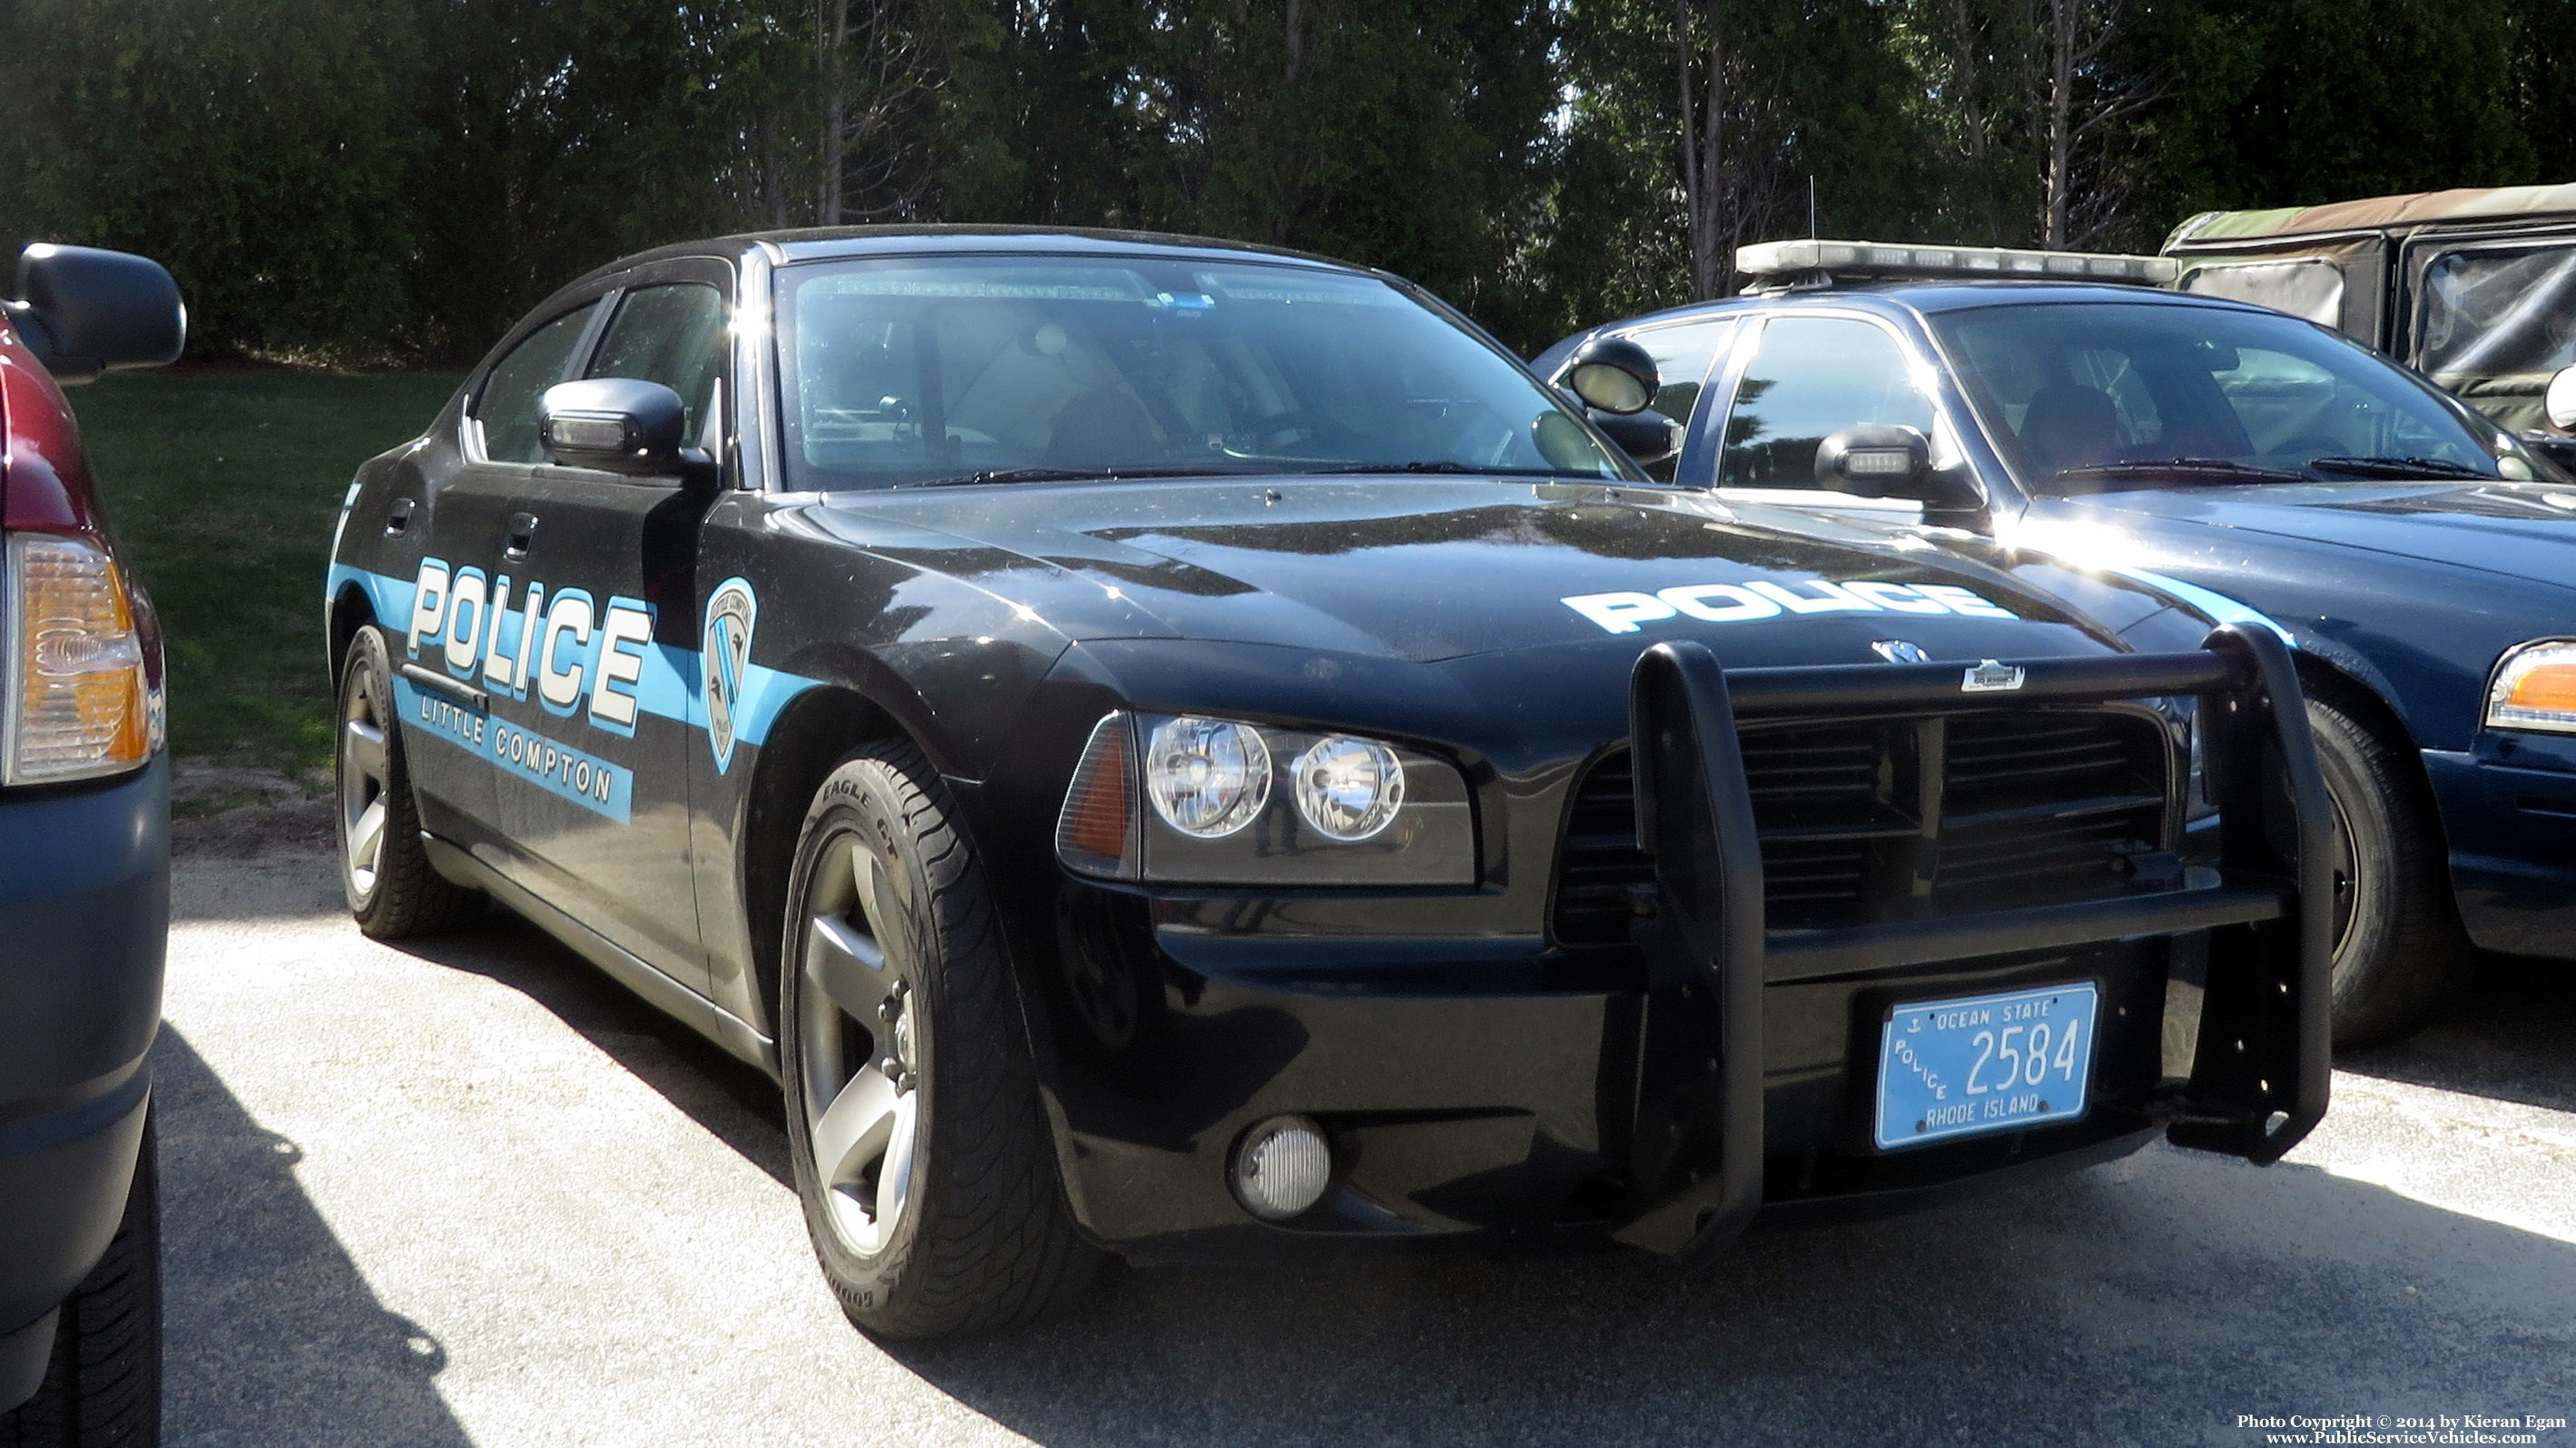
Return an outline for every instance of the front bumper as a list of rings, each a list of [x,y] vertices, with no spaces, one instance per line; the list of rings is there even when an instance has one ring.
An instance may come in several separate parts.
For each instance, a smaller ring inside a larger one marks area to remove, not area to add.
[[[2576,958],[2576,737],[2529,736],[2511,739],[2508,748],[2485,746],[2472,753],[2425,750],[2422,755],[2450,846],[2451,875],[2463,925],[2481,948],[2516,954]]]
[[[45,1316],[89,1273],[113,1235],[130,1185],[149,1095],[148,1053],[159,1022],[169,895],[167,766],[158,760],[137,775],[107,785],[55,789],[0,799],[0,1244],[0,1342],[20,1348],[19,1330]],[[10,1363],[0,1362],[0,1382],[10,1379]]]
[[[2270,1162],[2301,1138],[2326,1108],[2326,954],[2320,921],[2323,793],[2304,729],[2292,664],[2275,639],[2221,631],[2206,655],[2031,664],[2023,699],[2200,695],[2214,707],[2214,778],[2229,814],[2218,861],[2183,888],[2102,901],[1839,931],[1769,932],[1733,715],[1814,704],[1815,690],[1865,682],[1880,708],[1961,708],[1957,667],[1720,672],[1705,651],[1657,649],[1640,666],[1634,744],[1657,872],[1657,916],[1637,929],[1650,967],[1643,989],[1551,981],[1544,940],[1335,939],[1248,932],[1234,907],[1090,886],[1072,887],[1056,933],[1079,1030],[1054,1033],[1049,1092],[1069,1195],[1090,1232],[1140,1259],[1277,1251],[1291,1244],[1472,1236],[1519,1240],[1604,1232],[1668,1254],[1710,1250],[1753,1219],[1888,1210],[2041,1168],[2106,1160],[2167,1131],[2177,1142]],[[2083,1119],[1889,1153],[1869,1148],[1865,1123],[1878,1023],[1890,1004],[2081,979],[2097,983],[2102,1026]],[[1282,1225],[1255,1223],[1225,1188],[1230,1150],[1259,1121],[1290,1112],[1316,1119],[1333,1142],[1334,1181],[1317,1207]],[[2284,776],[2301,810],[2285,852],[2260,825]]]

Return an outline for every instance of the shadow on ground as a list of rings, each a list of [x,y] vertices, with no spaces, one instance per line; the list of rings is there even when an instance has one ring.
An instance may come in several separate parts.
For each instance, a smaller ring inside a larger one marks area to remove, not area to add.
[[[2486,955],[2464,994],[2435,1023],[2406,1040],[2373,1050],[2341,1053],[2338,1068],[2372,1077],[2514,1101],[2555,1110],[2576,1111],[2576,962]]]
[[[295,1179],[299,1148],[252,1119],[177,1030],[165,1027],[154,1052],[155,1088],[162,1179],[165,1280],[165,1437],[172,1448],[300,1448],[304,1445],[403,1445],[407,1448],[463,1448],[470,1443],[433,1384],[446,1361],[443,1347],[418,1325],[385,1309]]]

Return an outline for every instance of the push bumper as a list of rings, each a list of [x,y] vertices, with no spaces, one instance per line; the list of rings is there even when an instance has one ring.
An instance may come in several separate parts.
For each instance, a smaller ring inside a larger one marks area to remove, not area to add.
[[[1713,1249],[1752,1219],[1877,1213],[2134,1150],[2162,1131],[2178,1142],[2268,1162],[2293,1146],[2326,1109],[2326,963],[2316,909],[2322,840],[2296,860],[2269,846],[2259,822],[2285,771],[2309,826],[2322,818],[2322,789],[2303,729],[2295,676],[2276,640],[2221,630],[2200,655],[2027,664],[2028,685],[1998,701],[1960,695],[1957,667],[1721,671],[1703,649],[1659,649],[1639,665],[1634,744],[1657,868],[1658,913],[1638,929],[1650,965],[1644,988],[1583,989],[1550,978],[1545,942],[1535,939],[1362,939],[1205,928],[1245,910],[1078,887],[1056,939],[1086,1030],[1058,1033],[1047,1074],[1065,1178],[1077,1216],[1095,1236],[1142,1260],[1277,1253],[1299,1246],[1459,1237],[1522,1241],[1609,1232],[1667,1254]],[[2209,701],[2225,840],[2197,886],[2088,903],[1839,931],[1765,932],[1759,858],[1732,720],[1739,714],[1933,710],[2185,695]],[[1872,1088],[1876,1023],[1885,1005],[2080,977],[2098,983],[2105,1036],[2084,1118],[1881,1154],[1852,1141],[1853,1106]],[[1260,1121],[1292,1112],[1316,1120],[1333,1143],[1334,1181],[1314,1210],[1283,1224],[1255,1223],[1225,1188],[1230,1150]],[[2174,1021],[2198,1034],[2189,1077],[2167,1072]],[[2169,976],[2207,982],[2195,1011],[2170,1017]]]
[[[2484,747],[2469,753],[2427,750],[2422,755],[2451,847],[2450,860],[2454,890],[2464,926],[2479,947],[2514,954],[2576,958],[2576,738],[2538,737],[2513,740],[2509,750]]]
[[[146,1059],[159,1019],[168,906],[168,775],[158,760],[139,775],[102,787],[58,790],[0,801],[0,1412],[33,1392],[51,1345],[51,1314],[95,1265],[114,1233],[130,1187],[151,1087]]]
[[[2016,669],[2013,690],[1964,695],[1956,665],[1725,671],[1703,645],[1659,644],[1638,662],[1632,702],[1640,839],[1655,859],[1660,911],[1641,934],[1652,970],[1632,1176],[1645,1205],[1618,1230],[1622,1241],[1672,1255],[1705,1256],[1749,1226],[1766,1199],[1767,1011],[1782,987],[1894,974],[1917,967],[2208,931],[2209,955],[2191,1074],[2179,1090],[2124,1112],[2107,1100],[2079,1122],[2028,1132],[2060,1150],[2091,1151],[2162,1121],[2175,1143],[2272,1163],[2323,1119],[2331,1083],[2327,802],[2289,652],[2267,631],[2224,625],[2199,654],[2033,662]],[[1903,713],[2197,695],[2208,712],[2206,769],[2224,821],[2214,881],[2200,888],[1776,938],[1765,930],[1759,843],[1734,722],[1739,714]],[[2265,822],[2284,784],[2292,809],[2285,851]],[[1933,1150],[2022,1149],[1990,1138]]]

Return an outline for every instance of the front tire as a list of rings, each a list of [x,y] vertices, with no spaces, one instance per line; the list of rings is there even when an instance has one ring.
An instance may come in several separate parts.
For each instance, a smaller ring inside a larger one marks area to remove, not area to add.
[[[2420,1028],[2463,982],[2472,956],[2453,901],[2442,835],[2431,802],[2401,753],[2340,704],[2311,696],[2307,710],[2332,808],[2336,847],[2333,1035],[2338,1048],[2364,1047],[2394,1041]]]
[[[120,1225],[103,1258],[60,1309],[53,1352],[37,1397],[0,1417],[0,1448],[147,1448],[158,1442],[161,1380],[161,1278],[155,1134],[148,1116],[133,1181]]]
[[[781,955],[781,1050],[788,1131],[797,1186],[820,1266],[852,1323],[874,1336],[914,1339],[1017,1326],[1073,1299],[1088,1285],[1101,1256],[1076,1235],[1056,1166],[999,928],[981,870],[933,769],[908,745],[889,743],[862,748],[830,773],[805,816],[792,869]]]
[[[394,702],[390,649],[380,628],[358,628],[345,658],[336,716],[335,775],[340,868],[348,909],[364,934],[382,941],[434,933],[469,920],[481,903],[481,895],[438,876],[426,856]]]

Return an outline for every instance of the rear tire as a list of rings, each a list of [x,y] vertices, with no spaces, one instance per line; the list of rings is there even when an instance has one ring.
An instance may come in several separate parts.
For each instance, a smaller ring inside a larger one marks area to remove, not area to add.
[[[2307,708],[2334,817],[2336,872],[2333,1031],[2338,1048],[2364,1047],[2394,1041],[2419,1029],[2464,981],[2472,956],[2452,895],[2442,834],[2430,800],[2403,754],[2339,703],[2311,696]]]
[[[349,911],[365,935],[382,941],[435,933],[470,921],[482,905],[482,896],[435,873],[424,847],[395,706],[390,652],[382,630],[372,625],[358,629],[345,658],[336,716],[335,769],[340,874]]]
[[[848,756],[824,781],[805,816],[791,873],[781,963],[780,1041],[791,1160],[810,1235],[825,1276],[854,1326],[882,1338],[920,1339],[1021,1325],[1071,1302],[1089,1286],[1103,1255],[1077,1236],[1061,1183],[1007,959],[981,868],[934,771],[909,744],[877,743]]]
[[[0,1417],[0,1448],[148,1448],[159,1439],[161,1357],[159,1221],[155,1135],[148,1117],[123,1219],[103,1258],[60,1309],[52,1358],[36,1398]]]

